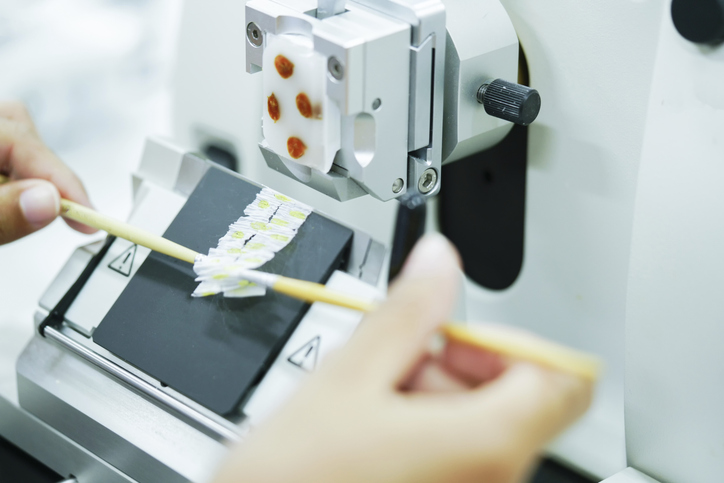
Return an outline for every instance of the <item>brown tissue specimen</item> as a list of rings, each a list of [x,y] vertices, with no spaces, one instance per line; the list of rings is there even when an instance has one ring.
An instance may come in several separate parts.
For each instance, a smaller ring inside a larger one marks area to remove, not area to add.
[[[299,111],[302,116],[306,118],[311,118],[313,114],[312,110],[312,106],[310,101],[308,97],[305,93],[299,93],[296,98],[296,104]]]
[[[279,106],[278,101],[274,93],[272,93],[268,98],[267,105],[270,118],[276,123],[280,118],[280,110]]]
[[[277,55],[274,62],[275,67],[280,76],[285,79],[290,78],[293,74],[294,68],[294,64],[288,59],[282,55]]]
[[[289,137],[287,143],[287,148],[290,155],[293,159],[297,159],[301,158],[304,154],[306,150],[306,146],[300,138],[294,137]]]

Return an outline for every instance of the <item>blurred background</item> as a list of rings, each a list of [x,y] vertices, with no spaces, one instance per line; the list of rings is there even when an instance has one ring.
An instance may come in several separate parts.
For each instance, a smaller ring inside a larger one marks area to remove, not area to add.
[[[170,134],[170,90],[177,33],[182,2],[171,0],[2,0],[0,7],[0,99],[19,99],[28,106],[46,143],[84,179],[92,198],[103,210],[119,216],[130,207],[130,180],[126,173],[138,162],[145,134]],[[102,182],[119,175],[125,176],[122,182]]]
[[[84,183],[96,208],[120,219],[127,217],[131,207],[131,173],[138,164],[146,136],[153,134],[171,135],[171,87],[177,35],[182,2],[169,0],[1,0],[0,5],[0,100],[21,100],[27,105],[44,140],[78,175]],[[76,247],[101,238],[102,234],[87,236],[70,230],[60,218],[43,230],[21,240],[0,247],[0,371],[14,371],[14,362],[33,331],[32,316],[38,300]],[[0,381],[14,381],[14,377],[0,377]]]

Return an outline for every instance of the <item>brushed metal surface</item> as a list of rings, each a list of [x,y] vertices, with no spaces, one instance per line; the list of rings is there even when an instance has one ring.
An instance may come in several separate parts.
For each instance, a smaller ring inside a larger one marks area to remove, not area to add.
[[[79,483],[130,483],[134,480],[125,475],[112,466],[18,406],[15,402],[0,396],[0,435],[10,442],[59,474],[64,475],[74,475]]]
[[[193,428],[76,356],[40,336],[35,336],[18,360],[17,369],[19,402],[21,407],[52,427],[135,480],[161,482],[203,481],[226,453],[226,447],[221,443]]]

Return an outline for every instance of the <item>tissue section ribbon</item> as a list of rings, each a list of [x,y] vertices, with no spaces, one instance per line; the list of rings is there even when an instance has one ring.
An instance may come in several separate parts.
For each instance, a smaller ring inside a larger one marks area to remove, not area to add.
[[[259,268],[290,243],[301,226],[312,211],[311,207],[265,187],[257,195],[255,200],[245,208],[244,215],[229,226],[229,230],[219,241],[217,247],[210,249],[208,255],[197,257],[193,267],[199,284],[191,295],[195,297],[208,296],[223,292],[226,297],[244,297],[264,295],[266,288],[247,279],[249,269]]]

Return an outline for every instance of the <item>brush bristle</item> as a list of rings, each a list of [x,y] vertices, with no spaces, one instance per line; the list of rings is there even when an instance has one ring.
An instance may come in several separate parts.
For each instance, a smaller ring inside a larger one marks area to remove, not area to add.
[[[197,257],[193,267],[200,283],[192,295],[197,297],[211,295],[222,292],[227,296],[237,297],[263,295],[265,291],[263,287],[275,282],[266,277],[258,278],[257,274],[247,271],[260,267],[273,258],[275,254],[289,244],[312,210],[310,207],[268,188],[263,188],[254,201],[244,209],[244,215],[229,226],[227,233],[220,239],[217,247],[210,249],[207,256]]]

